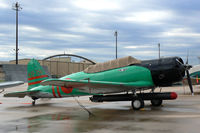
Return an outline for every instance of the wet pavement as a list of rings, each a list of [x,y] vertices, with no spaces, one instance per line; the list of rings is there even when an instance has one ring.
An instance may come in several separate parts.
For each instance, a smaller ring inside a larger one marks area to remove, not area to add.
[[[74,98],[55,99],[51,99],[47,100],[45,99],[37,100],[35,107],[31,105],[32,100],[28,97],[23,98],[25,99],[11,98],[6,98],[1,96],[4,94],[0,94],[0,102],[3,104],[0,104],[0,133],[25,133],[40,132],[45,133],[49,132],[64,133],[78,133],[82,132],[87,133],[115,133],[117,132],[130,133],[134,132],[141,133],[199,133],[200,127],[200,95],[196,94],[200,90],[197,86],[195,96],[189,95],[188,91],[184,92],[188,95],[183,95],[183,91],[182,87],[178,87],[180,88],[175,89],[179,94],[178,100],[168,101],[164,101],[162,107],[152,107],[149,101],[145,102],[145,108],[139,111],[132,110],[130,102],[93,103],[88,100],[88,97],[82,97],[76,98],[93,114],[89,116],[89,113],[80,107]],[[22,85],[17,87],[7,89],[6,92],[10,92],[15,90],[25,90],[27,85]],[[171,88],[167,88],[168,90]]]

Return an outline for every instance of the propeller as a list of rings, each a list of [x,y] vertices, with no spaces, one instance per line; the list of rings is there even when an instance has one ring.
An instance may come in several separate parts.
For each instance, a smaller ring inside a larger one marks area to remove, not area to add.
[[[193,95],[194,95],[193,88],[190,76],[189,71],[189,69],[193,66],[189,65],[188,64],[188,51],[187,54],[187,58],[185,66],[184,64],[185,67],[187,78],[188,83],[190,90],[192,94]]]
[[[188,64],[188,53],[187,56],[186,64],[184,64],[181,62],[177,60],[178,62],[184,66],[186,74],[189,87],[192,94],[193,96],[194,94],[193,88],[192,84],[189,72],[189,69],[193,67],[192,66]]]
[[[192,94],[193,95],[194,95],[193,88],[191,80],[189,73],[188,69],[187,71],[186,69],[187,78],[189,87]]]

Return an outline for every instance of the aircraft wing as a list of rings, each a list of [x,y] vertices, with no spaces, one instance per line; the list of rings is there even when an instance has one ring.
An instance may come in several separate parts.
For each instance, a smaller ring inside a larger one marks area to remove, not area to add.
[[[27,95],[29,95],[39,92],[38,90],[34,91],[21,91],[8,93],[4,94],[4,97],[16,97],[23,98]]]
[[[11,87],[23,84],[25,83],[22,81],[9,81],[7,82],[0,82],[0,89],[8,88]]]
[[[151,83],[147,81],[127,82],[129,83],[119,82],[115,82],[101,81],[83,80],[75,80],[53,79],[48,79],[42,82],[41,81],[41,85],[45,85],[62,86],[68,88],[74,88],[79,89],[79,91],[90,93],[96,93],[100,94],[109,93],[115,93],[127,91],[132,90],[136,90],[142,88],[152,88],[154,85]]]

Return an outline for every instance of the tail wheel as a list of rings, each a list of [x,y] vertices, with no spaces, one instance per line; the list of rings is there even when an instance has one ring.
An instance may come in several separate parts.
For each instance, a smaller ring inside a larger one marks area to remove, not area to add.
[[[138,110],[144,107],[144,100],[140,99],[136,99],[132,101],[132,107],[134,110]]]
[[[35,103],[38,98],[36,97],[32,97],[33,101],[32,100],[32,105],[35,106]]]
[[[152,99],[151,102],[152,106],[153,106],[157,107],[162,105],[162,100],[160,99]]]

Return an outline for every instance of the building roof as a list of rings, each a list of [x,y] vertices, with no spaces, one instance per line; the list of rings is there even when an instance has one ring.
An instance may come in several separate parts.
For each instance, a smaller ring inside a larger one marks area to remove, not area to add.
[[[98,63],[94,65],[92,65],[88,67],[83,71],[86,73],[93,73],[100,72],[112,69],[123,67],[128,66],[132,64],[140,64],[141,62],[141,61],[136,59],[136,58],[129,56],[121,58],[120,58],[113,60],[101,63]]]

